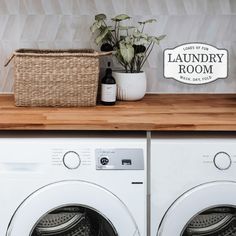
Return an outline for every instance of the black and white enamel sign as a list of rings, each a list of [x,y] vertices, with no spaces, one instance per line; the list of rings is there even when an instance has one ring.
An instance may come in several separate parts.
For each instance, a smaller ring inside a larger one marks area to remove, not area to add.
[[[228,51],[224,49],[219,49],[213,46],[207,44],[199,43],[188,43],[177,47],[172,49],[166,49],[164,52],[164,78],[171,78],[183,83],[192,84],[203,84],[207,83],[212,82],[220,78],[227,78],[228,74]]]

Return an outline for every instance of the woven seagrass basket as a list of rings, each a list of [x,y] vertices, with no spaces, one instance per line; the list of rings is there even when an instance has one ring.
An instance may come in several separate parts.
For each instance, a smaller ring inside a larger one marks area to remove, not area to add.
[[[112,53],[100,53],[91,49],[73,50],[45,50],[23,49],[18,49],[13,55],[6,65],[7,66],[14,57],[14,88],[15,106],[61,106],[65,107],[88,106],[95,106],[97,96],[99,73],[99,56],[108,55]]]

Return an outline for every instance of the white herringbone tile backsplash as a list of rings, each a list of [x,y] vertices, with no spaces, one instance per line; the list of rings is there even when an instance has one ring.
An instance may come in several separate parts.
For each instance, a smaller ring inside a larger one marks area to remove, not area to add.
[[[110,16],[122,13],[126,13],[132,16],[136,20],[138,19],[157,18],[159,23],[149,26],[148,31],[154,34],[167,34],[167,38],[163,41],[160,46],[154,50],[146,65],[145,70],[148,76],[148,91],[160,93],[232,93],[236,92],[236,0],[0,0],[0,92],[11,92],[13,88],[13,75],[12,64],[5,68],[4,63],[14,50],[18,48],[73,48],[96,47],[92,41],[89,27],[93,21],[94,15],[98,13],[105,13]],[[167,80],[163,78],[163,50],[186,42],[205,42],[219,47],[228,49],[230,57],[229,74],[229,78],[222,80],[218,80],[213,83],[206,85],[194,86],[182,84],[173,80]]]

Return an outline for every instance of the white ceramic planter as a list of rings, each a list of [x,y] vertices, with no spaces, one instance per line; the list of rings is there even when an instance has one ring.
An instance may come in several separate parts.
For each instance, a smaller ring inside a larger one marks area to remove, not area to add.
[[[114,72],[113,72],[113,77],[115,78],[117,85],[117,99],[119,100],[130,101],[134,101],[139,100],[143,98],[146,92],[146,85],[147,81],[145,72],[137,73]]]

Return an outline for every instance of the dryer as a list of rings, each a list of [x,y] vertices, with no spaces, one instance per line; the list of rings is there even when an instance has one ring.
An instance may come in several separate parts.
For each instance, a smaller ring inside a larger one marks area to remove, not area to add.
[[[144,135],[127,135],[121,136],[115,135],[94,135],[90,134],[81,135],[61,134],[51,135],[47,134],[23,135],[0,135],[0,187],[1,191],[0,198],[0,236],[42,236],[46,235],[69,236],[104,236],[146,236],[146,140]]]
[[[169,133],[163,134],[159,133],[152,135],[151,146],[151,236],[236,236],[236,136],[228,134],[222,134],[216,135],[207,133],[197,134],[185,134],[181,133],[177,134]]]

